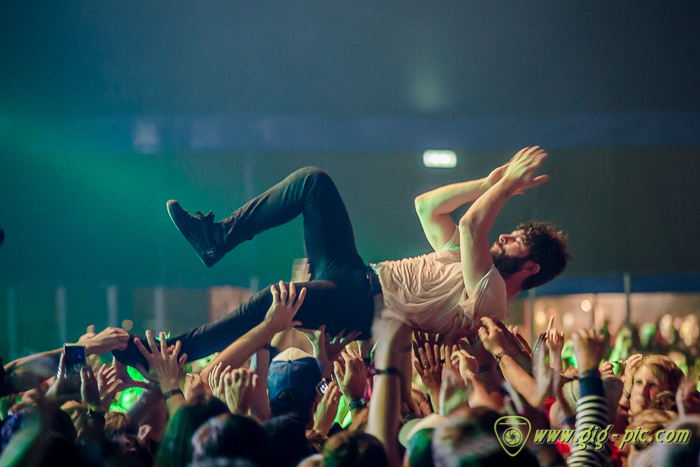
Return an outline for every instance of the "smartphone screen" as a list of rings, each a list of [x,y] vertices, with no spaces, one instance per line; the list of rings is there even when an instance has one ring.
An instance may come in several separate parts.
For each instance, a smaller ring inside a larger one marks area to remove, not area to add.
[[[316,389],[317,391],[321,396],[324,395],[328,388],[328,382],[324,380],[323,380],[317,385]]]
[[[64,360],[66,371],[66,379],[69,393],[73,393],[80,392],[81,383],[80,372],[86,363],[85,347],[81,345],[64,344]]]

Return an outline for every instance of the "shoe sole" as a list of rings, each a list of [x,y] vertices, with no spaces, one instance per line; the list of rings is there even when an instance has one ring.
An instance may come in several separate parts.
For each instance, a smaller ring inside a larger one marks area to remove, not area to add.
[[[191,245],[194,249],[200,259],[207,267],[211,268],[219,259],[214,260],[208,255],[207,251],[203,250],[192,236],[185,233],[186,231],[185,227],[177,220],[178,214],[176,211],[184,212],[184,210],[176,200],[169,200],[166,205],[171,220],[180,232]]]

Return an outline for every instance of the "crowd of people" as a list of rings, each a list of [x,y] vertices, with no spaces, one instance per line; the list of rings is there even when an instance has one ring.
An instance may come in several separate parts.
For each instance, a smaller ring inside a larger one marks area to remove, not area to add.
[[[459,338],[459,327],[441,335],[413,332],[411,350],[401,345],[406,329],[395,321],[378,324],[375,348],[351,335],[330,337],[323,330],[303,333],[291,327],[302,298],[289,293],[284,300],[275,288],[275,299],[263,322],[230,345],[196,373],[178,344],[152,351],[136,340],[149,368],[138,366],[144,380],[132,378],[124,365],[114,358],[111,364],[100,363],[99,354],[126,347],[129,334],[111,327],[97,334],[88,331],[77,343],[86,346],[87,363],[80,372],[80,386],[70,387],[62,349],[20,359],[4,366],[0,465],[259,466],[395,466],[531,465],[696,466],[700,458],[700,403],[696,368],[691,366],[686,376],[668,356],[632,354],[623,362],[608,360],[609,339],[589,329],[571,333],[576,365],[568,366],[562,355],[565,336],[552,326],[531,346],[518,331],[484,317],[476,339]],[[502,444],[509,425],[496,423],[505,415],[526,417],[532,428],[523,430],[522,449],[513,456]],[[119,393],[133,387],[142,387],[141,396],[125,411],[114,411]],[[402,391],[401,359],[406,352],[413,358],[409,393]],[[674,431],[686,434],[679,440],[656,434]],[[159,347],[153,334],[145,334],[151,349]],[[592,428],[606,437],[585,436]],[[549,439],[536,433],[551,428]],[[574,433],[568,443],[563,441],[566,431]],[[634,439],[624,433],[638,433]]]
[[[485,178],[438,188],[415,198],[416,211],[434,252],[418,257],[365,266],[357,251],[349,218],[332,180],[317,168],[302,169],[237,210],[232,216],[215,224],[212,214],[191,216],[174,199],[167,204],[172,220],[207,267],[213,266],[238,244],[302,214],[310,280],[301,284],[280,282],[261,291],[225,317],[174,338],[148,331],[141,338],[114,327],[98,333],[91,326],[77,344],[86,356],[81,365],[72,358],[73,346],[18,359],[3,366],[0,393],[3,397],[0,466],[250,466],[254,467],[427,466],[700,466],[700,396],[698,392],[697,341],[688,348],[685,372],[665,353],[636,353],[634,333],[621,332],[615,341],[605,332],[582,328],[566,336],[551,323],[534,342],[501,321],[509,316],[508,302],[523,291],[552,280],[564,270],[569,259],[565,235],[549,223],[525,222],[490,246],[486,236],[507,199],[547,181],[547,176],[535,175],[547,154],[538,147],[525,148]],[[456,225],[449,214],[466,203],[473,203]],[[139,387],[139,398],[125,405],[122,395]],[[136,379],[127,366],[137,369],[142,377]]]

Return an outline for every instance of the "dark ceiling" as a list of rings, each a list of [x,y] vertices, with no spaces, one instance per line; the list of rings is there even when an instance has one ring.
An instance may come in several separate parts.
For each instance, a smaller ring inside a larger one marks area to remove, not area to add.
[[[268,114],[379,115],[432,115],[453,116],[621,111],[696,110],[700,107],[700,2],[542,1],[364,1],[190,1],[146,2],[139,0],[50,2],[31,0],[3,3],[0,9],[0,116],[40,116],[50,118],[74,118],[125,115],[200,115],[238,113]]]

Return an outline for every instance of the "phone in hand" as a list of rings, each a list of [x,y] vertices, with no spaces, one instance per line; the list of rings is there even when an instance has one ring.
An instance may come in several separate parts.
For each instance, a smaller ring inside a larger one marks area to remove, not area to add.
[[[81,345],[65,344],[64,347],[64,360],[66,372],[66,390],[69,394],[80,393],[81,381],[80,371],[86,364],[86,360],[85,347]]]
[[[326,379],[322,379],[318,384],[316,388],[317,393],[322,396],[324,395],[328,388],[329,384],[329,383]]]

